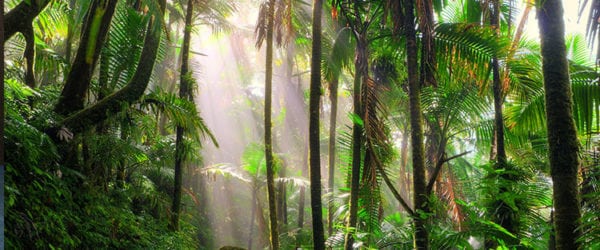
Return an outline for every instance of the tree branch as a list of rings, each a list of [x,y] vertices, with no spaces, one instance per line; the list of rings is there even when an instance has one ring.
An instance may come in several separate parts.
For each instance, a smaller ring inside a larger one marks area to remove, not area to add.
[[[31,25],[33,21],[45,7],[49,4],[50,0],[30,0],[28,1],[23,1],[18,5],[5,14],[4,25],[4,43],[8,40],[15,34],[19,32],[23,33],[27,28],[27,27]]]
[[[439,174],[444,163],[445,163],[456,158],[463,156],[471,152],[472,151],[467,151],[456,155],[452,156],[448,158],[444,158],[438,162],[432,175],[428,183],[426,191],[427,191],[427,195],[431,193],[436,180]]]
[[[410,207],[407,203],[402,197],[393,185],[383,168],[381,163],[378,157],[374,156],[373,158],[376,162],[375,166],[376,165],[377,169],[380,173],[384,180],[384,181],[394,196],[400,203],[404,209],[408,212],[411,217],[415,217],[415,213]],[[371,142],[368,143],[371,144]]]
[[[389,178],[383,169],[381,165],[377,164],[376,164],[378,170],[382,176],[386,184],[391,191],[394,196],[400,203],[404,209],[408,212],[410,216],[415,216],[414,212],[406,202],[395,188],[391,182]]]

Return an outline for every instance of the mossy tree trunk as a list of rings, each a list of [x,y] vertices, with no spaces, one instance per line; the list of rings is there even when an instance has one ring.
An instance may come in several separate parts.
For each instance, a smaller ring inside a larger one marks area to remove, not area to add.
[[[273,64],[273,44],[274,18],[275,0],[269,0],[267,8],[266,46],[265,100],[264,109],[264,123],[265,131],[264,136],[267,182],[267,194],[269,211],[270,229],[270,244],[272,250],[279,250],[279,237],[277,221],[276,196],[274,178],[274,163],[273,156],[272,133],[272,116],[271,112],[272,106],[272,86]]]
[[[337,121],[338,91],[339,79],[340,78],[336,77],[329,83],[330,91],[331,110],[330,119],[329,138],[328,149],[329,153],[328,182],[328,189],[332,196],[334,195],[335,174],[336,156],[336,133]],[[330,199],[328,206],[328,234],[332,235],[333,231],[333,227],[334,207],[333,201]]]
[[[494,139],[492,152],[494,152],[494,169],[499,170],[503,169],[508,170],[507,157],[505,146],[505,128],[503,118],[504,88],[500,73],[499,59],[495,55],[491,60],[494,113]],[[489,208],[489,215],[492,221],[501,226],[514,235],[518,236],[519,230],[518,217],[519,211],[515,211],[511,206],[501,199],[495,198]],[[494,0],[490,16],[490,24],[495,31],[496,36],[500,36],[500,4],[499,0]],[[505,183],[509,183],[514,182],[514,175],[510,173],[497,175],[498,181],[501,185],[498,191],[500,195],[506,194],[510,191]],[[519,239],[507,238],[505,243],[511,246],[515,246],[519,244]],[[488,238],[485,245],[490,248],[496,248],[498,243],[492,242]]]
[[[4,95],[4,11],[0,15],[0,187],[0,199],[5,200],[4,188],[5,176],[5,172],[4,147],[4,137],[5,119],[4,104],[5,100]],[[3,232],[5,228],[4,223],[5,214],[4,209],[4,202],[0,202],[0,231]],[[4,10],[4,0],[0,0],[0,10]],[[2,234],[0,244],[4,245],[4,233]]]
[[[569,79],[569,72],[564,35],[565,35],[562,1],[558,0],[537,0],[538,23],[540,31],[546,110],[549,156],[553,189],[554,215],[554,223],[556,239],[556,249],[580,249],[580,243],[576,241],[580,234],[580,224],[581,216],[578,187],[578,151],[579,145],[573,117],[573,107],[572,92]]]
[[[423,121],[421,109],[420,98],[421,88],[418,73],[417,49],[418,49],[416,36],[414,12],[415,9],[413,1],[408,0],[404,1],[405,12],[404,27],[406,42],[407,62],[407,66],[409,90],[409,110],[410,115],[412,160],[413,170],[413,187],[414,191],[413,195],[415,215],[413,218],[415,230],[415,249],[429,249],[428,238],[428,233],[425,226],[427,221],[419,215],[418,209],[422,212],[426,209],[428,199],[426,192],[425,160],[423,140]]]
[[[355,118],[354,118],[352,131],[352,156],[350,194],[350,199],[349,218],[347,227],[350,228],[345,239],[345,249],[349,250],[353,249],[354,239],[353,232],[356,229],[358,217],[358,200],[359,193],[362,156],[362,148],[364,141],[363,130],[363,124],[357,119],[361,119],[364,117],[364,113],[361,100],[361,92],[364,74],[368,72],[368,60],[367,42],[365,34],[355,33],[357,42],[356,46],[355,69],[355,77],[353,87],[353,110]]]

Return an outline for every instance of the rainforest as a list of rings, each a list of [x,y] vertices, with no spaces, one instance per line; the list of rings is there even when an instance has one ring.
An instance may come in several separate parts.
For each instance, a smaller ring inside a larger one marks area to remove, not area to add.
[[[3,13],[0,17],[0,132],[1,228],[0,249],[216,249],[224,250],[281,249],[556,249],[561,250],[600,249],[600,1],[522,0],[87,0],[0,0]]]

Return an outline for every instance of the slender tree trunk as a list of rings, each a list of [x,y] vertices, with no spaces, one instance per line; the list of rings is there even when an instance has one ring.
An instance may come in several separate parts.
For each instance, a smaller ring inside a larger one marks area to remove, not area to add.
[[[564,35],[563,7],[561,0],[541,0],[537,2],[538,22],[540,30],[545,96],[550,167],[553,184],[554,218],[556,241],[556,249],[580,249],[580,243],[576,241],[580,234],[581,215],[578,188],[578,149],[579,145],[573,117],[573,107],[572,92],[569,79],[569,72]]]
[[[303,185],[301,188],[300,186],[299,197],[298,218],[298,228],[302,229],[304,224],[305,202],[305,188]],[[309,160],[308,159],[309,149],[309,145],[305,145],[304,151],[303,153],[302,172],[302,176],[305,177],[308,171]]]
[[[347,227],[349,229],[345,239],[345,249],[349,250],[353,249],[354,239],[353,232],[356,228],[357,224],[358,200],[360,181],[361,164],[362,152],[361,148],[364,141],[363,132],[363,125],[358,122],[360,121],[353,121],[352,148],[352,163],[351,176],[350,199],[349,218]],[[357,36],[355,67],[355,76],[353,90],[353,102],[355,119],[360,118],[361,120],[364,116],[361,100],[361,92],[362,80],[365,66],[365,62],[367,59],[367,42],[362,33]]]
[[[252,197],[250,202],[252,203],[251,208],[251,215],[249,227],[249,233],[248,244],[247,246],[248,250],[252,250],[254,226],[254,222],[256,214],[256,210],[257,202],[256,198],[257,191],[255,187],[252,187]]]
[[[309,158],[310,166],[310,170],[309,174],[310,178],[311,200],[312,223],[313,243],[314,249],[320,250],[325,249],[324,238],[323,220],[322,215],[321,186],[320,145],[320,119],[319,112],[321,96],[321,30],[322,0],[314,0],[313,13],[313,18],[312,35],[313,39],[312,44],[311,69],[310,95],[309,106],[309,135],[310,153]]]
[[[4,223],[5,214],[4,209],[4,201],[5,196],[4,192],[5,172],[4,145],[5,114],[4,109],[4,104],[5,100],[4,95],[4,11],[0,15],[0,199],[3,199],[0,202],[0,232],[4,232],[5,226]],[[0,237],[0,245],[4,247],[4,233]],[[0,10],[4,10],[4,0],[0,0]]]
[[[35,49],[35,37],[32,23],[25,28],[22,33],[26,41],[26,45],[24,53],[24,57],[26,61],[25,80],[25,84],[31,88],[35,88],[36,84],[34,74]]]
[[[285,182],[279,182],[277,186],[277,192],[278,196],[277,201],[277,208],[278,222],[280,227],[280,231],[282,226],[287,225],[287,203],[287,201],[286,203],[287,195],[287,190]],[[287,173],[286,168],[287,170],[287,165],[284,160],[283,162],[282,160],[281,168],[279,172],[279,176],[282,177],[286,177]]]
[[[428,240],[429,236],[425,226],[426,224],[426,219],[421,218],[417,210],[426,211],[428,198],[426,192],[425,161],[423,139],[423,123],[421,110],[420,97],[421,88],[418,76],[417,45],[414,16],[414,6],[413,1],[407,0],[403,3],[406,9],[405,14],[405,30],[407,58],[407,65],[409,88],[409,98],[410,114],[411,136],[412,161],[413,169],[413,185],[414,191],[413,196],[416,215],[413,219],[415,230],[415,248],[420,250],[429,248]]]
[[[494,123],[495,157],[494,169],[500,170],[509,167],[507,163],[507,158],[505,146],[505,138],[504,133],[505,131],[503,119],[503,107],[504,97],[502,79],[501,80],[499,61],[495,55],[491,62],[493,82]],[[501,226],[518,237],[519,228],[518,223],[518,212],[513,210],[507,203],[500,199],[495,199],[489,210],[492,221]],[[500,4],[498,0],[494,0],[492,10],[490,16],[490,24],[495,31],[497,37],[500,35]],[[507,188],[505,183],[509,183],[514,182],[514,177],[510,174],[501,174],[497,177],[501,186],[498,191],[500,195],[506,194],[510,192]],[[506,239],[506,243],[510,246],[515,246],[519,244],[519,239]],[[494,248],[498,245],[487,239],[485,247]]]
[[[179,230],[179,219],[181,207],[182,183],[184,155],[184,128],[179,124],[176,129],[176,140],[175,163],[174,190],[172,208],[171,229],[175,231]],[[179,94],[180,98],[191,100],[191,89],[190,91],[191,72],[189,72],[189,54],[191,38],[191,32],[193,24],[192,20],[194,5],[194,0],[188,0],[186,12],[184,34],[184,38],[181,53],[180,87]]]
[[[276,198],[274,180],[274,167],[272,147],[272,123],[271,119],[272,93],[273,53],[274,12],[275,4],[275,0],[269,0],[268,5],[267,25],[266,44],[266,60],[265,93],[264,120],[265,134],[264,136],[266,163],[267,187],[270,225],[270,244],[272,250],[279,250],[279,245],[277,219]]]
[[[337,77],[330,82],[330,92],[331,110],[330,119],[329,138],[329,142],[328,146],[329,154],[328,185],[329,192],[330,192],[332,197],[334,197],[335,189],[334,185],[335,177],[336,151],[336,137],[338,96],[338,92],[339,78]],[[332,236],[333,230],[333,222],[334,208],[333,199],[330,199],[328,206],[328,234]]]

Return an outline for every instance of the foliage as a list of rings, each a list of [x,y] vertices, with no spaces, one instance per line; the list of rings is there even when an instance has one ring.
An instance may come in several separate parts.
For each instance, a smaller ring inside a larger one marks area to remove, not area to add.
[[[195,236],[195,228],[189,222],[182,225],[184,231],[165,234],[166,220],[166,209],[159,209],[168,206],[168,196],[165,189],[166,183],[160,184],[157,179],[152,177],[152,169],[163,168],[155,155],[173,154],[173,149],[163,150],[158,142],[154,147],[141,147],[119,139],[110,135],[96,135],[89,139],[91,156],[89,164],[107,164],[115,166],[124,161],[131,163],[132,181],[123,188],[117,188],[111,184],[108,191],[89,182],[93,178],[83,174],[77,169],[63,165],[59,152],[60,148],[40,129],[28,124],[35,114],[47,113],[43,106],[30,108],[29,100],[43,100],[46,94],[43,90],[39,93],[13,80],[9,80],[7,86],[7,135],[6,150],[13,153],[7,156],[6,205],[6,223],[13,226],[6,229],[6,247],[13,249],[101,248],[124,249],[141,249],[149,247],[169,249],[194,248],[197,244]],[[191,217],[189,212],[184,216]],[[143,171],[137,168],[141,165]]]

